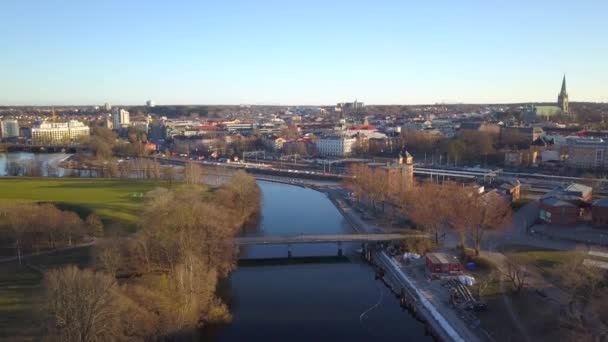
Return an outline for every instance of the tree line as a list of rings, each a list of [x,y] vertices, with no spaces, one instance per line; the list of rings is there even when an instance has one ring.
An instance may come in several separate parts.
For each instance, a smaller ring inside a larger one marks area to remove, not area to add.
[[[470,245],[478,255],[483,240],[489,230],[501,228],[510,223],[511,219],[511,207],[509,201],[495,191],[480,194],[476,187],[466,186],[449,182],[438,184],[430,182],[414,182],[408,185],[405,178],[399,177],[392,182],[383,169],[371,167],[365,164],[354,164],[349,167],[350,178],[346,181],[346,185],[354,194],[357,201],[367,203],[374,209],[379,205],[382,209],[386,203],[390,203],[400,215],[407,218],[417,226],[432,234],[436,243],[449,230],[457,233],[462,247]]]
[[[211,324],[230,320],[230,312],[216,291],[219,280],[227,276],[235,268],[237,248],[226,241],[237,234],[247,222],[256,217],[260,204],[260,191],[253,177],[240,170],[226,183],[211,191],[201,185],[184,185],[170,189],[156,188],[146,194],[140,231],[128,238],[109,241],[95,248],[95,268],[80,270],[72,266],[51,271],[46,274],[47,334],[63,341],[147,340],[154,339],[190,339],[196,337],[201,328]]]
[[[94,214],[89,215],[84,222],[75,212],[61,210],[49,203],[1,203],[0,208],[0,244],[14,249],[16,255],[21,262],[21,256],[26,253],[31,253],[46,249],[51,249],[73,245],[84,241],[87,236],[98,236],[103,234],[103,227],[100,228],[101,222],[100,218]]]
[[[106,160],[112,158],[113,156],[128,157],[140,157],[145,156],[149,153],[145,150],[145,145],[148,141],[147,133],[137,129],[130,127],[127,132],[127,140],[120,139],[116,133],[107,127],[97,126],[92,126],[91,135],[89,141],[89,146],[93,153],[94,157],[100,160]]]

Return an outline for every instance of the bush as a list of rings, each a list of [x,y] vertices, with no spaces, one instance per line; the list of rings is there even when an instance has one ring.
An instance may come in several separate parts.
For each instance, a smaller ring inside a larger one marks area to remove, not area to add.
[[[401,242],[401,248],[403,251],[415,253],[422,255],[435,248],[437,246],[433,240],[426,238],[414,238],[412,239],[406,239]]]
[[[496,268],[495,264],[489,260],[483,257],[477,256],[476,257],[470,258],[469,261],[475,263],[477,267],[477,271],[484,273],[489,273]]]

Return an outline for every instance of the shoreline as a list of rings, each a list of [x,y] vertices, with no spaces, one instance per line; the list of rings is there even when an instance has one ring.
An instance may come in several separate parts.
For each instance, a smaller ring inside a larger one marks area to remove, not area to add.
[[[467,338],[463,338],[461,333],[445,318],[443,313],[420,291],[413,280],[407,276],[385,251],[379,251],[373,254],[377,257],[373,259],[380,264],[375,266],[387,270],[394,280],[398,282],[401,290],[407,292],[413,300],[408,304],[412,306],[412,311],[421,314],[427,327],[432,335],[443,341],[477,341],[481,340],[472,332],[468,330],[466,334]],[[357,222],[355,218],[362,220],[360,216],[353,209],[331,190],[324,190],[329,199],[356,232],[365,233],[374,233]]]

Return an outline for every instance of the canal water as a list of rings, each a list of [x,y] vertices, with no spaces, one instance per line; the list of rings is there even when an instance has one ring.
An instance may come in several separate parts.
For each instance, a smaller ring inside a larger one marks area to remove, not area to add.
[[[375,279],[373,269],[362,261],[356,252],[357,246],[344,246],[345,259],[335,258],[338,250],[335,244],[291,246],[293,257],[325,255],[331,257],[312,263],[249,263],[239,266],[230,277],[229,301],[234,320],[220,330],[215,339],[219,341],[326,341],[432,341],[430,337],[424,335],[424,326],[400,308],[398,301],[382,283]],[[248,234],[271,235],[324,234],[351,232],[351,228],[325,194],[309,189],[288,185],[264,182],[259,182],[263,195],[262,217],[259,231]],[[288,246],[257,246],[242,250],[242,256],[249,259],[265,257],[286,258]]]

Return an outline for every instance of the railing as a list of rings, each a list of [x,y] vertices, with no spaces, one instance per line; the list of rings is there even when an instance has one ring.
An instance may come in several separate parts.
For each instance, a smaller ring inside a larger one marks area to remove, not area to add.
[[[264,236],[236,237],[231,239],[208,241],[208,243],[230,243],[238,245],[260,245],[283,244],[327,243],[358,242],[380,242],[402,240],[412,238],[429,238],[429,234],[415,233],[400,234],[396,233],[380,234],[328,234],[306,235],[280,236]]]

